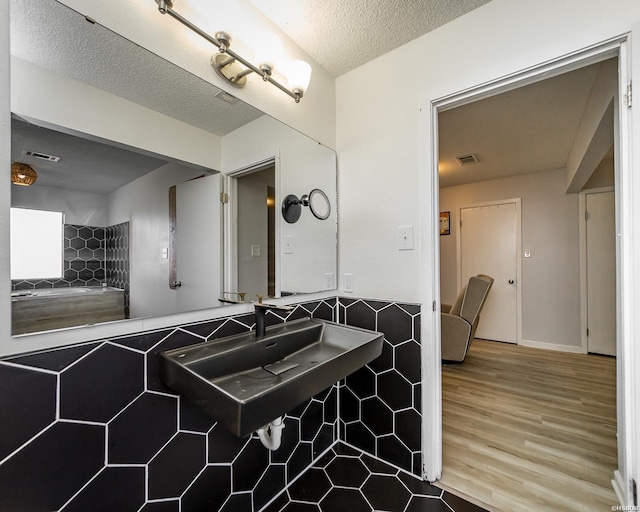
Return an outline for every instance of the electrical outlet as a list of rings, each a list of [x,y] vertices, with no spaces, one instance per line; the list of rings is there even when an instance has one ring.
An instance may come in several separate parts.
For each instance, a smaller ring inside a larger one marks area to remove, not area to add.
[[[343,291],[346,292],[353,293],[354,291],[354,275],[351,273],[345,273],[344,275],[343,273],[344,280]]]
[[[325,273],[324,276],[324,287],[326,290],[330,290],[335,288],[334,283],[334,274],[332,273]]]
[[[284,253],[287,254],[293,254],[294,252],[294,237],[292,236],[285,236],[284,239]]]

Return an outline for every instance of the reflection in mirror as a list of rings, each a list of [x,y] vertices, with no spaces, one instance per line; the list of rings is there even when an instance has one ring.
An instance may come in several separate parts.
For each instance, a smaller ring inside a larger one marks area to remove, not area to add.
[[[265,165],[234,178],[237,197],[237,284],[237,289],[245,293],[249,300],[255,300],[256,296],[275,296],[276,292],[275,201],[275,164],[271,161]]]
[[[219,175],[202,168],[186,167],[155,155],[151,156],[52,130],[14,118],[12,122],[12,160],[20,159],[38,169],[39,179],[32,186],[13,186],[11,205],[24,211],[64,212],[63,231],[60,240],[62,262],[58,275],[49,271],[45,274],[34,271],[14,275],[12,262],[12,298],[13,334],[19,334],[110,320],[153,316],[218,306],[216,290],[220,288],[220,265],[208,264],[216,253],[220,253],[220,231]],[[166,281],[159,278],[168,268],[168,189],[176,185],[181,194],[179,220],[183,227],[177,231],[183,247],[178,258],[184,269],[199,268],[198,275],[192,278],[183,276],[190,285],[176,293],[167,293]],[[44,259],[42,234],[32,234],[29,240],[32,254]],[[107,303],[122,302],[122,311],[105,313]],[[202,250],[192,251],[188,236],[196,236]],[[189,181],[204,174],[211,175],[194,185]],[[207,265],[194,260],[204,254]],[[77,295],[78,288],[90,293]],[[55,296],[46,290],[56,290]]]
[[[100,26],[54,0],[11,0],[12,159],[32,165],[38,173],[37,182],[28,187],[12,186],[12,207],[64,212],[64,266],[62,277],[33,276],[12,280],[12,306],[33,306],[42,299],[38,309],[63,309],[49,314],[62,322],[29,320],[24,328],[14,317],[14,334],[61,328],[73,316],[76,326],[126,318],[155,317],[253,299],[256,294],[276,296],[327,290],[327,275],[336,275],[336,217],[334,211],[324,223],[310,215],[293,228],[272,212],[289,190],[323,189],[333,203],[336,196],[335,153],[187,72]],[[271,177],[252,180],[261,182],[259,196],[247,195],[242,180],[251,178],[247,170],[261,170],[268,161]],[[176,186],[175,231],[170,227],[169,188]],[[23,152],[62,156],[57,164]],[[96,311],[118,310],[116,317],[99,317]],[[170,266],[175,256],[176,278],[170,278]],[[220,202],[222,189],[229,195],[227,204]],[[79,304],[90,306],[87,312],[81,311]],[[183,285],[171,287],[171,279]],[[32,293],[30,304],[23,298]]]

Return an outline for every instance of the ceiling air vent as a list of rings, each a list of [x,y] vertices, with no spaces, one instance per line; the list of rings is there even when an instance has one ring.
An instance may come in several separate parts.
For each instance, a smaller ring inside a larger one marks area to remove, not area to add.
[[[468,155],[464,155],[456,157],[456,160],[460,166],[462,166],[471,165],[480,162],[475,154],[466,154]]]
[[[229,104],[235,104],[239,101],[238,98],[222,90],[219,90],[214,96],[219,99]]]
[[[25,150],[21,152],[24,155],[29,156],[43,160],[54,162],[58,162],[60,159],[60,157],[55,156],[41,153],[27,150]]]

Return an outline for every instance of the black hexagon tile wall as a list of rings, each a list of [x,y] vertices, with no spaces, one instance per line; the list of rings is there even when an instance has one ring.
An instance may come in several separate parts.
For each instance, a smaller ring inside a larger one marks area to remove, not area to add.
[[[420,308],[415,305],[341,298],[299,304],[289,319],[311,316],[332,320],[338,316],[343,323],[385,332],[383,356],[287,414],[282,446],[272,453],[265,449],[255,436],[240,440],[163,385],[159,378],[157,356],[160,351],[250,330],[253,324],[253,315],[238,316],[7,358],[0,361],[2,432],[0,439],[0,501],[4,509],[15,511],[53,510],[186,511],[196,510],[259,511],[340,439],[406,471],[420,474],[420,357],[419,334]],[[268,314],[269,323],[283,322],[277,315]]]

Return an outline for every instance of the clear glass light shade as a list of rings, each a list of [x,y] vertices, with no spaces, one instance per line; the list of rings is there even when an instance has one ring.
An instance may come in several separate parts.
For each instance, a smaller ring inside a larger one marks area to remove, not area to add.
[[[297,91],[306,92],[310,82],[311,72],[312,70],[310,65],[304,61],[296,60],[288,63],[286,73],[290,90]]]
[[[276,68],[282,62],[283,56],[283,44],[279,37],[270,32],[262,32],[255,38],[254,47],[254,60],[258,67],[267,66],[272,69]]]

